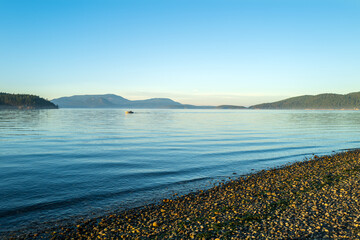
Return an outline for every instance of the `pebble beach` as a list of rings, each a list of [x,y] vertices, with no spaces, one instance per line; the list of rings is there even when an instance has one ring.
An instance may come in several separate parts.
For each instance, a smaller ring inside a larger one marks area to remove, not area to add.
[[[23,234],[17,233],[8,234],[5,239],[215,239],[350,239],[360,239],[360,150],[353,150],[332,155],[312,158],[277,168],[264,170],[256,173],[220,183],[212,188],[182,196],[175,196],[171,199],[163,199],[160,203],[149,205],[79,222],[77,224],[52,227],[42,231]]]

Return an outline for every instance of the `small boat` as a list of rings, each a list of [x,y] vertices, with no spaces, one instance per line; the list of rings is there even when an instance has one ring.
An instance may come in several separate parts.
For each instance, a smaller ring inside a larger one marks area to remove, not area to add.
[[[131,111],[127,111],[124,113],[129,114],[133,114],[135,112]]]

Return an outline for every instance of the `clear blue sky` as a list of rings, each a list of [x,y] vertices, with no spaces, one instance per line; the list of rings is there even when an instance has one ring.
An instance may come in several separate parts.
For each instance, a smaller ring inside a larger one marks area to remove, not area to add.
[[[276,100],[291,96],[329,92],[342,93],[360,91],[360,0],[167,0],[0,0],[0,91],[14,93],[32,93],[49,99],[78,94],[91,94],[114,93],[133,100],[154,97],[168,97],[183,103],[200,104],[226,104],[247,105]]]

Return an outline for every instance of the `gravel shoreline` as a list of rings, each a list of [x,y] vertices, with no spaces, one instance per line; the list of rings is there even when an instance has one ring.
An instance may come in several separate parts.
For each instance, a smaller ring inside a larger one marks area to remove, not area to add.
[[[8,239],[176,239],[343,239],[355,239],[360,238],[360,150],[354,150],[329,156],[317,157],[304,161],[274,169],[266,170],[220,184],[206,191],[200,191],[171,199],[165,199],[159,204],[155,204],[133,209],[91,220],[87,220],[75,225],[51,228],[51,230],[23,235],[8,236]]]

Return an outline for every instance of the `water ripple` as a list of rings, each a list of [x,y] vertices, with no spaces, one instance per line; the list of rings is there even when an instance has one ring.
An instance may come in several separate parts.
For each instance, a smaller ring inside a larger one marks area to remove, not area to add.
[[[348,149],[358,148],[360,141],[360,112],[332,111],[304,111],[208,110],[137,110],[137,114],[127,117],[121,109],[61,109],[54,111],[0,111],[0,191],[2,195],[0,199],[0,231],[14,230],[31,223],[35,218],[38,222],[69,218],[76,215],[88,215],[96,209],[100,212],[136,203],[140,204],[154,199],[158,200],[162,197],[171,197],[171,192],[187,192],[225,177],[232,177],[235,172],[237,176],[263,169],[301,160],[314,154],[320,155]]]

